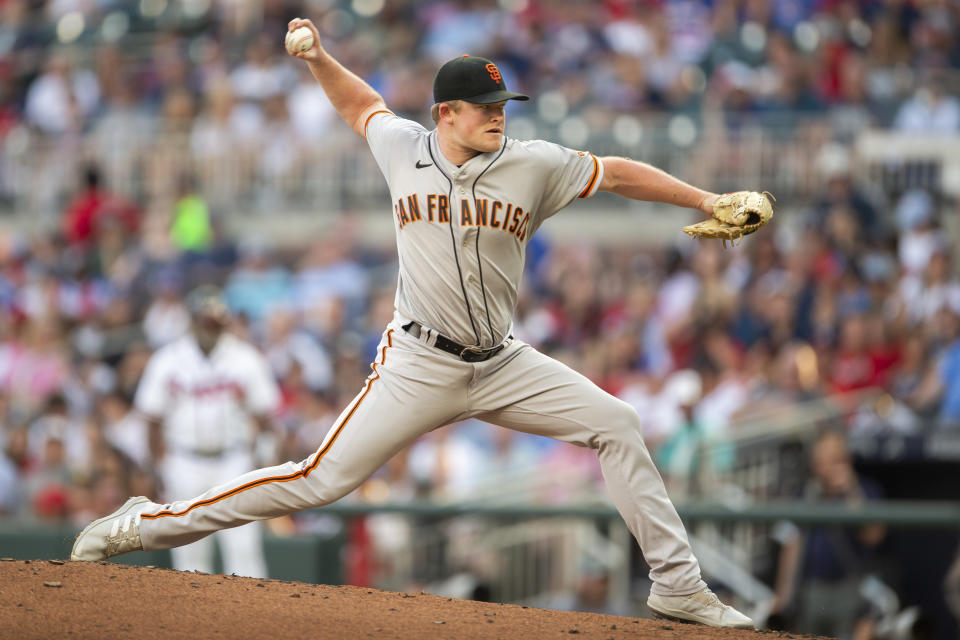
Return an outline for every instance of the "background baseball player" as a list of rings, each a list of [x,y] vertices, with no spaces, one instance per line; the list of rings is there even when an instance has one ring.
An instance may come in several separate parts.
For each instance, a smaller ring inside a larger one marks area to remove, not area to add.
[[[342,118],[360,135],[365,137],[390,189],[399,255],[399,278],[394,319],[384,332],[371,373],[356,398],[346,407],[316,453],[303,460],[251,472],[190,499],[161,504],[134,497],[113,514],[91,524],[78,536],[72,559],[95,560],[137,549],[170,548],[193,542],[222,529],[330,503],[350,492],[400,449],[431,429],[470,417],[596,449],[611,497],[638,541],[651,570],[652,586],[648,604],[657,614],[718,626],[753,628],[751,619],[723,604],[707,589],[679,518],[643,442],[637,412],[574,371],[510,336],[527,241],[542,223],[577,197],[586,198],[603,189],[631,198],[695,208],[710,214],[717,195],[691,186],[652,167],[622,158],[601,158],[541,141],[520,142],[504,136],[506,100],[528,97],[508,91],[494,62],[468,56],[451,60],[438,71],[434,82],[433,132],[389,112],[379,94],[321,48],[313,23],[295,18],[287,27],[292,31],[305,25],[313,33],[314,46],[295,55],[305,60]]]
[[[266,428],[279,400],[279,390],[265,358],[251,345],[226,331],[229,320],[227,308],[216,287],[204,286],[192,291],[186,300],[192,321],[190,333],[153,353],[135,395],[135,407],[149,418],[151,430],[151,446],[154,458],[160,460],[164,494],[171,498],[196,494],[253,469],[252,446],[256,428]],[[263,553],[262,524],[258,522],[217,532],[225,572],[254,577],[267,577],[267,569]],[[211,536],[171,550],[174,568],[212,573],[215,547]]]

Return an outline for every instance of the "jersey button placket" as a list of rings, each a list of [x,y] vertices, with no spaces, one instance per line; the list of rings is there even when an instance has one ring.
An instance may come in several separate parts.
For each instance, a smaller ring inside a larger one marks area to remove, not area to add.
[[[451,209],[456,212],[456,218],[459,228],[459,232],[462,250],[461,256],[464,275],[464,281],[471,308],[474,312],[474,322],[479,323],[479,326],[485,326],[483,314],[484,305],[483,296],[478,275],[479,264],[475,249],[476,237],[479,231],[477,227],[470,225],[462,226],[462,219],[460,215],[460,200],[467,197],[468,192],[465,181],[470,177],[461,169],[453,171],[453,189],[457,197],[456,206],[451,202]],[[481,342],[484,338],[485,330],[480,330]]]
[[[482,323],[483,298],[478,275],[478,266],[475,250],[475,244],[477,231],[475,227],[464,226],[460,230],[462,253],[462,261],[466,291],[474,314],[474,322]],[[483,341],[484,331],[480,329],[480,336]]]

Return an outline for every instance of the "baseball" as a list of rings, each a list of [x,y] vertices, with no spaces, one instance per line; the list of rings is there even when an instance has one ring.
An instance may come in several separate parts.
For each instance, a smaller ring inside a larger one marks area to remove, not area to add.
[[[314,37],[310,29],[305,26],[303,26],[287,33],[285,40],[285,44],[288,51],[292,53],[304,52],[310,49],[314,43]]]

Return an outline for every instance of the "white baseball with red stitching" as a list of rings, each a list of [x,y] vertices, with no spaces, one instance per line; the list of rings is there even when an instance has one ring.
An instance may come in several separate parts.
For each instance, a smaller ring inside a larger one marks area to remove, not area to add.
[[[314,37],[310,29],[304,26],[289,32],[285,39],[285,45],[288,51],[292,53],[297,53],[309,50],[314,45]]]

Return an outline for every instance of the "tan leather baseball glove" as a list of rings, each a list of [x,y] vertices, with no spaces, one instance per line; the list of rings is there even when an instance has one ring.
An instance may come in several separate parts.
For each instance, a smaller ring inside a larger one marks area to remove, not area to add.
[[[768,192],[739,191],[720,195],[713,204],[713,214],[711,219],[696,224],[685,226],[682,230],[693,238],[714,238],[723,240],[725,247],[727,239],[735,244],[745,236],[754,232],[764,225],[772,218],[773,212],[772,202],[775,198]]]

